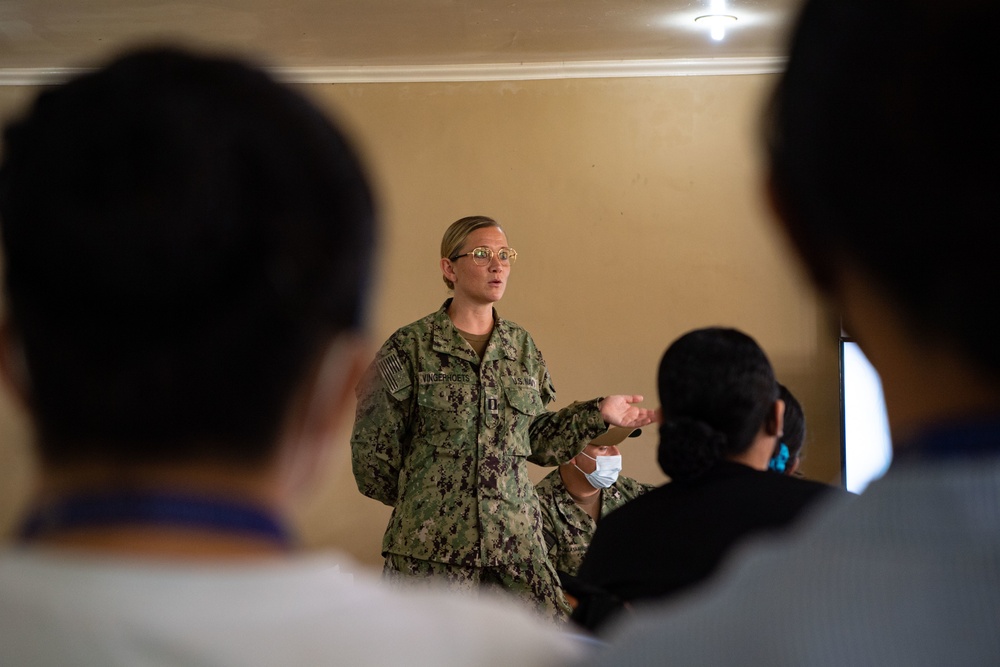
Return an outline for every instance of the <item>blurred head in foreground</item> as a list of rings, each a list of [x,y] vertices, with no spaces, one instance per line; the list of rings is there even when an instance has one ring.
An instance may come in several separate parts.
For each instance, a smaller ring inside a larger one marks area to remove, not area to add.
[[[816,285],[828,298],[881,375],[897,444],[927,421],[949,420],[965,413],[988,412],[1000,393],[1000,347],[994,343],[1000,330],[1000,311],[989,306],[995,299],[995,258],[1000,239],[1000,199],[994,186],[1000,179],[1000,135],[995,106],[982,96],[983,85],[994,77],[998,56],[990,41],[969,37],[968,25],[992,25],[1000,16],[998,4],[986,1],[819,0],[805,4],[793,39],[788,67],[775,90],[765,122],[772,200],[782,225]],[[928,385],[919,380],[916,373],[927,370],[937,379]],[[928,390],[941,396],[933,402],[914,400]]]
[[[32,417],[45,480],[72,486],[79,471],[87,471],[85,484],[131,484],[151,471],[169,486],[166,471],[213,467],[229,478],[273,472],[286,481],[309,466],[326,442],[353,381],[357,341],[364,323],[375,228],[372,196],[357,157],[339,130],[305,98],[243,62],[164,49],[133,52],[103,68],[41,93],[25,115],[4,129],[0,200],[7,311],[1,334],[4,375]]]

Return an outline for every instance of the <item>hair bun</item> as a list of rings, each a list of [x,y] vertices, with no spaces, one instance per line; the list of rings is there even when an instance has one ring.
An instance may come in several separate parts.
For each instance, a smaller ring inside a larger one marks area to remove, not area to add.
[[[726,435],[703,421],[686,417],[667,418],[659,427],[660,439],[658,450],[658,462],[663,472],[673,480],[692,479],[703,474],[722,458],[727,444]]]

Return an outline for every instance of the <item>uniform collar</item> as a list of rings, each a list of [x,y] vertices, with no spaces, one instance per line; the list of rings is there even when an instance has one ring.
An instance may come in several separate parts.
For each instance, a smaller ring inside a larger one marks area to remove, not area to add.
[[[37,508],[21,525],[20,539],[33,539],[80,529],[96,529],[129,525],[199,529],[216,533],[248,536],[268,541],[286,549],[291,548],[292,538],[280,518],[268,508],[245,501],[180,492],[135,490],[109,490],[71,495]]]
[[[617,482],[609,487],[602,490],[602,510],[606,501],[615,500],[620,500],[621,496],[621,493],[617,487]]]
[[[448,315],[447,310],[453,299],[449,298],[443,304],[435,316],[434,320],[433,347],[434,351],[465,359],[477,364],[481,361],[472,349],[467,345]],[[483,361],[500,358],[506,358],[514,361],[517,357],[517,351],[512,341],[511,332],[511,325],[501,318],[494,307],[493,312],[494,330],[484,354]]]
[[[921,459],[944,459],[992,457],[1000,454],[1000,416],[990,415],[961,421],[943,422],[926,427],[894,449],[894,455],[897,460]]]
[[[590,524],[593,520],[588,513],[576,504],[565,485],[560,474],[560,469],[556,468],[553,473],[555,477],[553,486],[555,490],[556,506],[566,522],[580,529],[587,530],[591,528]],[[604,492],[612,489],[604,489],[598,492],[599,498],[598,502],[600,509],[599,515],[603,515],[603,510],[606,499]]]

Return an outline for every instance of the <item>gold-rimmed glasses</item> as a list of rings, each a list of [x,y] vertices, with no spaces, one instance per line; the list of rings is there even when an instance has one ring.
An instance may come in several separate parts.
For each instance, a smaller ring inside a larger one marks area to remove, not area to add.
[[[513,248],[507,247],[503,247],[494,252],[491,248],[484,246],[473,248],[470,252],[455,255],[448,259],[452,261],[465,256],[471,256],[474,263],[478,266],[484,266],[490,264],[495,253],[501,264],[512,264],[516,261],[517,253]]]

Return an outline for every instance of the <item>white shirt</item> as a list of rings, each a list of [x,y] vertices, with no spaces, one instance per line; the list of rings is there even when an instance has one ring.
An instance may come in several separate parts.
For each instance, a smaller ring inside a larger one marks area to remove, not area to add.
[[[579,656],[583,643],[505,600],[468,598],[455,592],[388,589],[368,573],[352,576],[341,571],[355,566],[331,556],[300,557],[263,564],[179,564],[65,554],[36,548],[0,548],[0,665],[158,666],[191,665],[425,665],[437,667],[479,665],[559,665]]]

